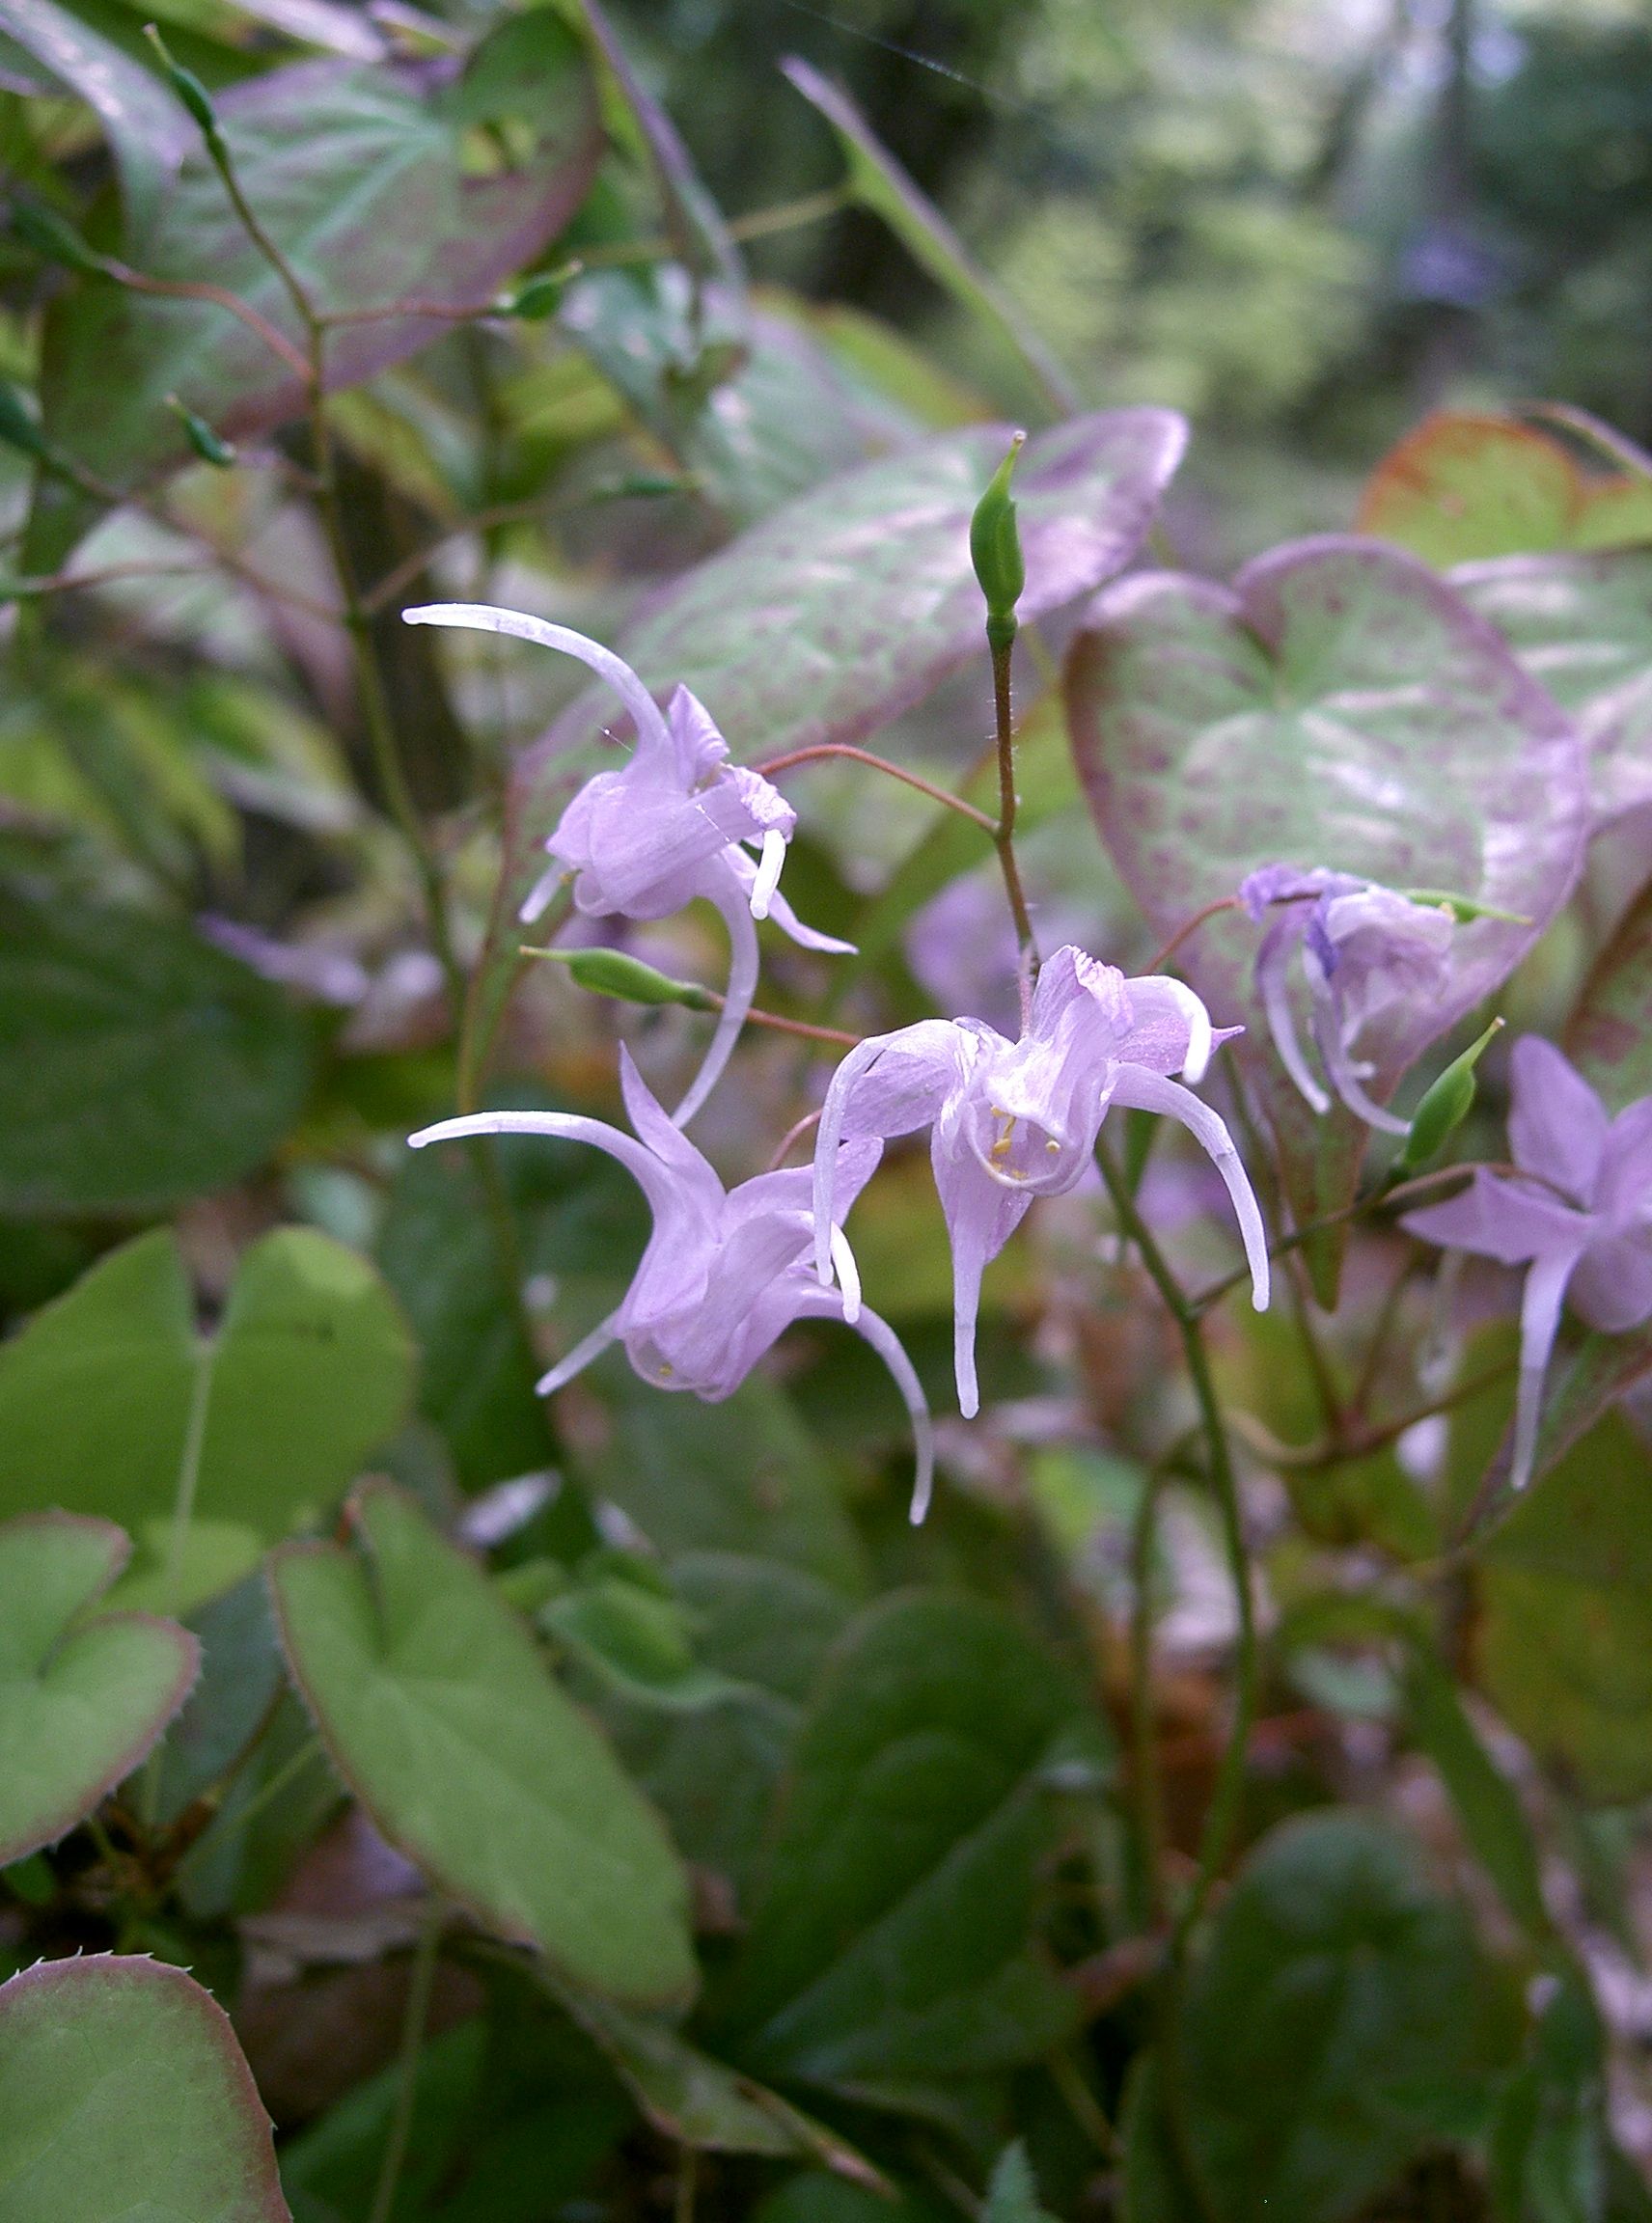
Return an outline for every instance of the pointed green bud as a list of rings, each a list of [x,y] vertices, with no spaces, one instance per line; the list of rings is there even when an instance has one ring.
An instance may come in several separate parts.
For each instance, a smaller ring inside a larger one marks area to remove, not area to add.
[[[0,441],[37,459],[46,459],[49,452],[43,433],[21,390],[8,380],[0,378]]]
[[[1397,1179],[1418,1170],[1434,1157],[1472,1109],[1476,1089],[1474,1068],[1487,1047],[1505,1023],[1501,1016],[1495,1018],[1481,1035],[1442,1072],[1419,1101],[1404,1145],[1392,1170]]]
[[[186,406],[177,395],[166,396],[166,405],[178,418],[191,448],[201,460],[219,469],[233,468],[237,460],[237,452],[234,445],[222,439],[205,420]]]
[[[171,89],[210,143],[216,143],[220,136],[217,119],[207,90],[196,74],[178,63],[172,55],[157,26],[152,22],[144,26],[144,36],[155,52]]]
[[[971,561],[987,604],[987,632],[990,645],[999,649],[1013,641],[1017,627],[1015,608],[1025,586],[1025,569],[1010,484],[1016,462],[1027,436],[1024,431],[1016,431],[1007,453],[977,506],[970,525]]]
[[[46,204],[31,199],[18,199],[12,208],[12,228],[18,238],[43,258],[92,274],[102,274],[103,262],[67,220]]]
[[[622,952],[607,948],[549,949],[524,948],[523,955],[561,963],[578,986],[612,999],[647,1005],[679,1005],[698,1010],[712,1010],[718,1006],[708,991],[695,983],[677,980]]]
[[[1425,889],[1412,889],[1403,892],[1407,900],[1423,907],[1445,908],[1450,912],[1456,923],[1466,924],[1477,919],[1484,918],[1529,927],[1534,921],[1528,917],[1479,903],[1473,899],[1444,891]]]
[[[565,268],[558,271],[540,273],[529,277],[510,294],[502,297],[495,306],[498,314],[525,320],[538,321],[551,317],[560,308],[568,278],[574,273]]]

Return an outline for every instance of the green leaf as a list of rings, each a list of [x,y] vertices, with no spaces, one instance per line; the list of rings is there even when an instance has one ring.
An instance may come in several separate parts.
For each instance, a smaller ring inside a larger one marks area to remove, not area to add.
[[[1382,2189],[1434,2135],[1438,2111],[1474,2072],[1474,1950],[1467,1916],[1429,1888],[1418,1853],[1395,1831],[1354,1812],[1333,1811],[1301,1817],[1277,1828],[1252,1852],[1236,1880],[1188,1988],[1183,2023],[1182,2071],[1190,2136],[1212,2211],[1224,2223],[1337,2223]]]
[[[1635,901],[1591,970],[1566,1030],[1565,1047],[1586,1079],[1614,1113],[1652,1092],[1652,884]]]
[[[51,0],[0,0],[0,32],[14,40],[67,89],[93,108],[108,138],[121,181],[130,231],[137,241],[145,237],[157,208],[194,139],[193,127],[149,68],[89,24],[81,14]]]
[[[0,2210],[26,2223],[131,2223],[150,2216],[171,2223],[289,2223],[277,2178],[270,2126],[225,2013],[181,1968],[141,1958],[97,1956],[42,1962],[0,1987]]]
[[[780,65],[792,85],[830,123],[848,163],[847,188],[861,204],[883,220],[932,280],[991,331],[1016,363],[1030,395],[1060,418],[1078,408],[1076,392],[1056,359],[1027,325],[1025,317],[973,263],[964,245],[943,216],[876,138],[849,96],[805,61],[793,56]]]
[[[354,1476],[364,1456],[393,1435],[404,1418],[412,1388],[413,1350],[396,1304],[368,1261],[313,1229],[285,1228],[264,1237],[245,1254],[215,1335],[197,1337],[192,1292],[176,1237],[159,1229],[112,1251],[0,1351],[0,1510],[51,1506],[117,1517],[147,1548],[149,1566],[123,1583],[122,1602],[181,1608],[240,1578],[265,1545],[331,1509]],[[179,1570],[170,1567],[179,1496],[189,1499],[192,1551]]]
[[[1645,1519],[1646,1455],[1621,1415],[1610,1414],[1525,1495],[1479,1548],[1480,1612],[1474,1625],[1475,1676],[1487,1694],[1534,1752],[1585,1800],[1618,1804],[1652,1794],[1652,1745],[1645,1729],[1652,1699],[1652,1542]]]
[[[375,1483],[352,1499],[351,1516],[367,1558],[341,1545],[284,1546],[270,1560],[272,1590],[290,1670],[340,1770],[386,1836],[418,1863],[431,1880],[502,1936],[533,1943],[570,1977],[628,2004],[661,2004],[685,1997],[696,1978],[684,1874],[657,1818],[621,1771],[606,1743],[551,1680],[526,1629],[473,1561],[449,1545],[395,1488]]]
[[[1036,2184],[1024,2144],[1018,2139],[1004,2150],[993,2169],[982,2212],[982,2223],[1056,2223],[1039,2203]]]
[[[880,1601],[851,1625],[833,1659],[798,1742],[765,1891],[719,2019],[737,2037],[737,2058],[760,2072],[874,2098],[880,2085],[969,2075],[1039,2057],[1070,2028],[1075,2003],[1030,1947],[1036,1869],[1048,1839],[1039,1768],[1079,1709],[1066,1681],[1005,1613],[963,1596],[906,1592]]]
[[[308,1029],[280,990],[179,924],[125,911],[37,902],[0,892],[0,1035],[8,1045],[0,1069],[0,1210],[22,1216],[155,1213],[234,1182],[260,1166],[297,1119],[308,1088],[311,1059]]]
[[[599,151],[593,90],[578,42],[551,8],[509,19],[477,48],[457,84],[341,61],[313,61],[264,73],[222,93],[218,116],[244,195],[320,313],[355,311],[410,297],[479,309],[564,225],[585,195]],[[157,299],[94,279],[65,293],[47,316],[41,393],[49,437],[107,482],[124,487],[189,459],[188,440],[166,400],[171,393],[232,440],[284,422],[305,406],[304,380],[253,329],[207,303]],[[306,336],[278,275],[248,239],[205,151],[194,146],[165,194],[140,258],[146,273],[168,280],[212,281],[248,303],[302,353]],[[328,346],[328,383],[346,387],[421,349],[452,327],[428,317],[394,316],[338,327]],[[517,166],[477,163],[469,135],[481,126],[532,124],[532,152]]]
[[[1499,629],[1528,672],[1575,720],[1588,752],[1592,809],[1598,821],[1609,820],[1652,799],[1652,550],[1633,549],[1608,553],[1557,553],[1464,565],[1450,573],[1450,584],[1466,601]]]
[[[1270,863],[1331,867],[1392,886],[1447,888],[1530,923],[1482,917],[1456,931],[1444,988],[1365,1029],[1359,1051],[1375,1061],[1374,1094],[1383,1099],[1423,1050],[1505,979],[1568,896],[1588,817],[1583,766],[1571,726],[1493,632],[1420,563],[1376,542],[1329,536],[1281,546],[1242,569],[1230,589],[1171,573],[1134,577],[1097,598],[1068,658],[1065,686],[1075,755],[1102,837],[1156,932],[1168,939],[1206,905],[1234,895],[1246,873]],[[1267,1023],[1250,982],[1260,929],[1234,912],[1204,924],[1181,955],[1218,1023],[1247,1022],[1244,1054],[1263,1091],[1292,1207],[1303,1221],[1347,1202],[1366,1138],[1363,1125],[1338,1108],[1317,1119],[1266,1050]]]
[[[88,1611],[119,1574],[131,1546],[113,1523],[42,1512],[0,1523],[0,1748],[7,1757],[0,1782],[0,1865],[57,1840],[138,1765],[182,1704],[196,1674],[200,1649],[194,1637],[175,1623],[132,1613],[93,1614]]]
[[[941,436],[833,479],[760,522],[661,593],[620,643],[627,659],[656,692],[683,682],[703,700],[738,758],[865,737],[922,698],[981,649],[982,604],[969,557],[969,519],[1010,437],[1011,426],[990,424]],[[1018,520],[1029,579],[1020,613],[1028,623],[1100,585],[1135,555],[1185,445],[1185,425],[1170,411],[1136,409],[1085,416],[1030,439],[1016,476]],[[569,751],[593,739],[615,718],[612,700],[591,691],[515,765],[508,796],[507,851],[478,992],[483,1016],[491,1012],[516,961],[519,906],[543,864],[541,843],[561,806]]]
[[[1510,417],[1449,409],[1432,414],[1384,457],[1366,484],[1359,510],[1359,531],[1391,541],[1440,566],[1528,553],[1622,547],[1652,538],[1652,487],[1640,471],[1585,476],[1568,448],[1547,431]]]
[[[1418,1648],[1409,1660],[1406,1685],[1412,1730],[1446,1784],[1469,1841],[1514,1920],[1530,1939],[1545,1943],[1553,1933],[1543,1894],[1538,1851],[1517,1792],[1487,1752],[1460,1700],[1454,1684],[1431,1653]]]

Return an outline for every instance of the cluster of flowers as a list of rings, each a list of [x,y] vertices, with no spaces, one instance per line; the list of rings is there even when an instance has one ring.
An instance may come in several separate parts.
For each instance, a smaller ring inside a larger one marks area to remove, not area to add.
[[[759,963],[755,922],[768,917],[800,946],[831,952],[849,947],[802,925],[777,888],[796,813],[759,773],[735,765],[704,706],[679,686],[663,713],[628,665],[584,636],[523,615],[476,604],[410,610],[407,620],[513,634],[571,655],[611,683],[635,724],[636,748],[624,765],[589,780],[544,843],[552,864],[523,908],[532,920],[565,878],[582,914],[654,921],[704,897],[724,916],[732,947],[727,999],[708,1052],[687,1094],[669,1117],[621,1048],[620,1085],[632,1134],[581,1115],[502,1111],[443,1121],[409,1138],[414,1146],[479,1134],[533,1134],[587,1142],[615,1158],[636,1178],[652,1211],[652,1234],[622,1304],[542,1379],[554,1392],[616,1340],[644,1380],[714,1402],[730,1395],[789,1325],[802,1318],[839,1318],[883,1358],[911,1413],[918,1455],[913,1520],[928,1506],[933,1462],[930,1417],[915,1371],[892,1328],[866,1305],[843,1222],[890,1139],[925,1129],[953,1261],[956,1390],[963,1413],[977,1412],[976,1326],[981,1276],[1037,1196],[1068,1193],[1085,1175],[1110,1106],[1138,1108],[1180,1120],[1211,1157],[1234,1205],[1258,1310],[1269,1303],[1269,1249],[1256,1199],[1223,1119],[1192,1091],[1231,1029],[1214,1029],[1203,1002],[1178,979],[1130,978],[1069,944],[1042,964],[1016,1041],[977,1019],[928,1020],[862,1042],[845,1055],[824,1095],[812,1166],[768,1171],[729,1190],[683,1131],[721,1077],[753,1002]],[[1583,1314],[1611,1327],[1652,1314],[1652,1099],[1609,1127],[1598,1102],[1550,1045],[1528,1040],[1516,1051],[1515,1180],[1481,1173],[1466,1194],[1410,1218],[1418,1234],[1533,1267],[1526,1301],[1517,1473],[1529,1468],[1542,1380],[1568,1278]],[[1298,949],[1310,999],[1312,1036],[1333,1091],[1370,1125],[1404,1133],[1405,1125],[1369,1098],[1354,1046],[1363,1028],[1402,1000],[1429,996],[1442,982],[1454,928],[1451,912],[1342,874],[1277,865],[1252,875],[1238,892],[1254,920],[1274,913],[1257,952],[1257,990],[1284,1068],[1316,1112],[1330,1101],[1308,1067],[1291,1015],[1286,973]]]

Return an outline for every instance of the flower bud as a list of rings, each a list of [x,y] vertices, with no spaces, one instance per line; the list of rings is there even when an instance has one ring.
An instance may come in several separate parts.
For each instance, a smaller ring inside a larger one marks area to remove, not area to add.
[[[206,87],[195,73],[175,61],[156,24],[151,23],[144,27],[144,36],[155,52],[171,89],[210,143],[217,143],[220,136],[217,118]]]
[[[1025,586],[1025,569],[1016,520],[1016,508],[1009,491],[1012,474],[1027,434],[1016,431],[1007,453],[977,506],[972,518],[970,535],[971,561],[987,604],[988,642],[996,648],[1008,645],[1017,631],[1015,608]]]
[[[525,320],[544,320],[559,310],[570,271],[565,268],[555,272],[542,272],[529,277],[510,294],[501,297],[496,306],[498,314]]]
[[[53,207],[32,199],[18,199],[12,208],[12,229],[22,241],[45,259],[93,274],[102,274],[103,262],[81,236]]]
[[[1493,1037],[1504,1027],[1501,1016],[1495,1018],[1481,1035],[1441,1073],[1424,1094],[1412,1120],[1404,1145],[1393,1170],[1396,1178],[1414,1172],[1435,1156],[1473,1105],[1476,1087],[1474,1068]]]
[[[215,468],[226,469],[234,467],[237,459],[237,452],[234,445],[223,440],[205,420],[186,406],[174,393],[166,397],[166,404],[178,418],[191,448],[200,459]]]
[[[622,952],[607,948],[573,949],[529,949],[524,954],[562,963],[579,987],[614,999],[647,1005],[679,1005],[698,1010],[716,1009],[715,1000],[704,988],[695,983],[677,980]]]
[[[1427,889],[1411,889],[1403,892],[1408,901],[1422,907],[1442,908],[1448,911],[1457,924],[1466,924],[1477,919],[1485,918],[1525,926],[1532,925],[1533,921],[1529,917],[1496,908],[1448,892]]]

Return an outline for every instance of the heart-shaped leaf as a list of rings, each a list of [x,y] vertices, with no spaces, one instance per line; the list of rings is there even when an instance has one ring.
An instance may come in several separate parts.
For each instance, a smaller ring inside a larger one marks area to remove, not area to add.
[[[1526,552],[1619,547],[1652,537],[1652,482],[1639,471],[1588,476],[1561,441],[1538,426],[1492,413],[1443,411],[1431,415],[1383,457],[1363,490],[1358,516],[1359,531],[1397,543],[1433,563],[1444,566]]]
[[[1442,993],[1367,1027],[1359,1049],[1375,1063],[1374,1094],[1384,1098],[1423,1050],[1505,979],[1565,900],[1578,870],[1588,819],[1585,766],[1574,727],[1494,631],[1418,561],[1377,542],[1331,536],[1282,546],[1245,567],[1229,589],[1179,574],[1138,575],[1097,597],[1068,656],[1065,689],[1075,755],[1097,825],[1125,881],[1156,930],[1168,937],[1263,864],[1327,866],[1396,887],[1442,889],[1528,921],[1479,918],[1456,931]],[[1261,1046],[1267,1035],[1250,979],[1258,929],[1230,913],[1206,924],[1182,952],[1190,974],[1220,1023],[1246,1021],[1248,1063],[1262,1085],[1294,1211],[1304,1221],[1347,1201],[1365,1131],[1340,1109],[1318,1121]]]
[[[481,305],[561,229],[585,196],[601,147],[592,79],[578,41],[553,9],[537,9],[508,20],[477,48],[456,86],[426,68],[319,60],[272,71],[224,92],[215,105],[246,198],[322,315],[358,312],[412,297],[454,309]],[[46,321],[41,398],[48,435],[107,482],[126,486],[191,454],[166,396],[174,393],[220,431],[237,436],[294,417],[305,401],[303,379],[246,324],[212,304],[156,298],[91,278],[64,295]],[[220,285],[253,307],[302,352],[306,338],[279,277],[246,235],[205,151],[193,146],[132,258],[151,277]],[[329,336],[327,381],[343,387],[414,352],[452,328],[440,317],[405,316],[339,324]],[[533,126],[534,150],[521,165],[478,175],[466,135],[499,124]]]
[[[995,424],[954,431],[837,477],[766,518],[659,595],[621,640],[623,653],[656,693],[683,682],[703,700],[738,758],[865,736],[910,707],[975,654],[984,659],[984,607],[969,555],[972,509],[1007,448],[1011,427]],[[1186,424],[1171,412],[1143,408],[1084,416],[1030,439],[1014,482],[1028,584],[1019,608],[1025,619],[1052,613],[1110,578],[1135,556],[1186,444]],[[518,908],[543,863],[539,848],[565,799],[568,753],[616,722],[613,700],[589,691],[515,766],[509,790],[505,864],[475,994],[478,1018],[486,1028],[516,961]]]
[[[112,1523],[48,1511],[0,1523],[0,1866],[54,1841],[94,1808],[141,1761],[182,1704],[198,1670],[200,1645],[179,1624],[130,1612],[92,1616],[88,1610],[120,1573],[131,1549],[127,1537]]]
[[[227,2015],[181,1968],[138,1957],[96,1956],[41,1962],[0,1986],[0,2211],[29,2223],[129,2223],[151,2216],[172,2223],[290,2223],[276,2171],[271,2128]]]
[[[533,1943],[571,1978],[630,2005],[664,2004],[687,1995],[696,1980],[684,1873],[656,1816],[621,1770],[606,1742],[551,1679],[528,1630],[471,1559],[445,1542],[406,1498],[382,1483],[362,1489],[350,1514],[367,1557],[343,1546],[294,1543],[270,1558],[272,1593],[291,1673],[340,1770],[382,1831],[438,1885],[504,1937]]]
[[[0,1210],[20,1216],[155,1213],[241,1178],[264,1160],[300,1113],[312,1065],[308,1029],[281,990],[179,923],[124,910],[35,901],[0,892]]]
[[[287,1228],[264,1237],[247,1252],[214,1336],[196,1336],[193,1294],[175,1236],[159,1229],[111,1252],[0,1352],[0,1511],[49,1506],[117,1517],[148,1549],[148,1572],[123,1585],[123,1600],[181,1609],[244,1575],[264,1546],[330,1509],[353,1478],[363,1458],[399,1429],[412,1390],[413,1346],[395,1302],[368,1261],[315,1230]],[[194,1518],[195,1551],[174,1565],[174,1519],[181,1498]]]
[[[1222,1908],[1208,1950],[1190,1982],[1182,2024],[1182,2081],[1188,2139],[1204,2182],[1206,2209],[1225,2223],[1259,2223],[1277,2216],[1298,2223],[1340,2223],[1386,2184],[1436,2134],[1434,2115],[1474,2072],[1474,1949],[1465,1912],[1431,1890],[1415,1851],[1398,1833],[1358,1814],[1337,1812],[1300,1817],[1277,1829],[1253,1852]]]
[[[151,70],[89,24],[82,15],[50,0],[0,0],[0,32],[17,42],[51,77],[93,108],[109,140],[133,233],[143,235],[195,136],[184,111]]]
[[[1592,809],[1598,824],[1652,801],[1652,549],[1628,549],[1610,552],[1519,556],[1459,567],[1449,575],[1455,591],[1499,629],[1528,671],[1573,718],[1588,752]]]
[[[999,1610],[965,1597],[912,1592],[881,1600],[851,1625],[829,1666],[796,1748],[768,1880],[722,2017],[736,2037],[735,2057],[762,2073],[869,2095],[882,2086],[977,2074],[1043,2054],[1067,2027],[1072,2000],[1028,1948],[1034,1877],[1048,1830],[1039,1794],[1040,1768],[1077,1710],[1065,1679]]]

